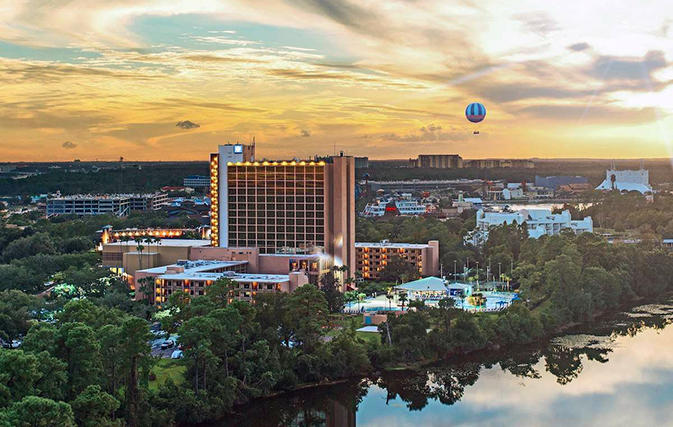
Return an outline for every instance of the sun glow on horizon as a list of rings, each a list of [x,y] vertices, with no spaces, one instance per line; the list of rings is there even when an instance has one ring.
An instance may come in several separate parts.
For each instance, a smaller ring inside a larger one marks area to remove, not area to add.
[[[377,159],[414,157],[420,153],[457,153],[466,158],[493,157],[669,157],[673,107],[673,25],[669,19],[673,7],[654,0],[611,7],[575,0],[561,4],[544,4],[534,0],[518,0],[513,3],[427,0],[396,2],[373,0],[369,2],[301,0],[260,0],[255,2],[139,0],[131,5],[125,0],[24,1],[0,0],[0,81],[0,122],[2,161],[111,160],[121,157],[137,160],[204,160],[217,144],[236,141],[247,142],[253,133],[269,157],[285,158],[330,153],[335,145],[349,154]],[[471,102],[483,102],[489,113],[476,135],[464,116],[464,107]]]

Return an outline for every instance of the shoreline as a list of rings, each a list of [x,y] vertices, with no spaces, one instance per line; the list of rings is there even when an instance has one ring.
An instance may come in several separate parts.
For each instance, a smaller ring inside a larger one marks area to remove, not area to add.
[[[381,377],[385,373],[412,371],[434,364],[450,360],[455,357],[468,356],[473,357],[487,354],[513,350],[530,346],[538,346],[542,344],[547,344],[552,340],[567,333],[575,328],[588,325],[600,318],[625,312],[632,308],[642,304],[645,301],[656,302],[667,297],[673,297],[673,291],[668,291],[655,298],[651,299],[643,297],[637,298],[627,303],[620,306],[616,310],[605,311],[592,315],[591,318],[583,322],[570,323],[558,328],[552,333],[547,335],[542,339],[526,344],[517,344],[503,347],[499,346],[488,346],[482,349],[466,353],[452,353],[442,357],[427,359],[408,364],[399,364],[377,370],[368,375],[356,376],[335,380],[302,384],[290,390],[278,391],[260,396],[257,398],[266,399],[273,398],[292,393],[319,387],[327,387],[344,383],[350,381],[368,379],[376,379]],[[231,413],[241,415],[234,409],[246,407],[249,403],[234,404]]]

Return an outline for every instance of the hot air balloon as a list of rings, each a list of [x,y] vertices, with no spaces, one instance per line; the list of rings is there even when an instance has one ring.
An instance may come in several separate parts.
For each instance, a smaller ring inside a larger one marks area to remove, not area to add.
[[[478,123],[484,120],[486,114],[486,110],[482,103],[472,103],[467,106],[465,114],[468,120],[473,123]]]
[[[478,123],[484,120],[486,114],[486,110],[482,103],[472,103],[467,106],[465,114],[468,120],[472,123]],[[473,133],[476,135],[480,133],[477,129]]]

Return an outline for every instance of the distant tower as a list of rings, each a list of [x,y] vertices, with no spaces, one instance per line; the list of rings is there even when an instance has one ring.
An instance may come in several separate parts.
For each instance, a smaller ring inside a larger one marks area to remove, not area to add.
[[[123,161],[124,159],[121,155],[119,159],[120,169],[120,186],[119,193],[122,194],[123,194]]]

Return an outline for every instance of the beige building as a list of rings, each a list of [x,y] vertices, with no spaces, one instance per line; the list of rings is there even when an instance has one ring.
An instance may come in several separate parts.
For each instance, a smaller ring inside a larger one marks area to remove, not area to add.
[[[259,248],[221,248],[211,246],[209,240],[165,239],[153,244],[143,244],[144,248],[142,252],[138,251],[138,246],[135,241],[107,243],[102,245],[102,264],[124,274],[130,282],[136,284],[138,279],[135,274],[140,270],[146,270],[177,263],[184,260],[204,261],[244,262],[246,266],[245,272],[259,274],[288,274],[294,272],[302,271],[306,274],[308,282],[317,284],[321,274],[325,273],[334,264],[330,258],[321,254],[260,254]]]
[[[134,240],[126,241],[120,241],[102,244],[102,265],[109,267],[132,278],[138,269],[139,270],[177,263],[180,260],[187,260],[192,259],[192,249],[210,245],[210,240],[170,239],[165,239],[154,243],[142,243],[142,251],[139,251],[139,245]]]
[[[419,155],[417,159],[410,159],[410,164],[412,167],[423,168],[449,168],[454,169],[463,167],[463,160],[460,155],[436,154],[431,155]]]
[[[420,155],[415,159],[409,159],[409,166],[419,168],[441,168],[448,169],[471,168],[479,168],[483,169],[494,168],[535,168],[534,161],[527,159],[485,159],[463,160],[460,155],[434,154]]]
[[[176,292],[185,293],[193,297],[205,295],[209,286],[218,280],[224,278],[230,279],[235,285],[231,292],[231,300],[252,301],[260,293],[283,292],[292,292],[298,287],[308,283],[308,277],[304,272],[300,271],[284,274],[269,274],[247,273],[247,261],[180,261],[175,264],[138,271],[136,279],[136,299],[150,299],[151,304],[161,304],[167,301],[170,296]],[[149,279],[152,296],[143,294],[143,285],[144,279]]]
[[[483,169],[496,168],[534,168],[535,166],[534,161],[527,159],[478,159],[474,160],[468,160],[464,161],[464,168],[479,168]]]
[[[355,233],[355,170],[353,157],[343,155],[330,158],[326,161],[295,160],[281,161],[255,161],[254,147],[237,144],[220,146],[218,152],[211,155],[211,239],[213,247],[226,248],[253,247],[258,249],[260,254],[325,254],[334,259],[335,265],[355,265],[354,237]]]
[[[392,258],[397,257],[402,257],[404,261],[412,265],[418,269],[419,275],[424,276],[431,276],[439,274],[439,242],[434,240],[424,244],[391,243],[387,241],[372,243],[365,243],[359,242],[355,244],[357,260],[356,269],[365,280],[374,280],[379,278],[381,272]]]

